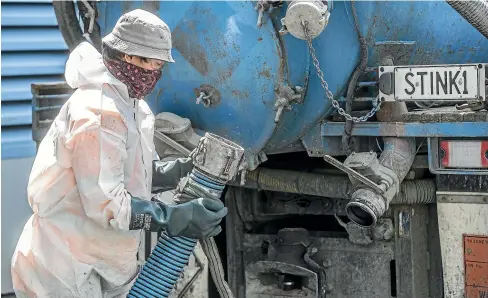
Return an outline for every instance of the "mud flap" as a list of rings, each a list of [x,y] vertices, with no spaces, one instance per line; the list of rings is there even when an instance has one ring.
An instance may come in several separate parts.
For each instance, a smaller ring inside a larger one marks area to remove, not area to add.
[[[455,298],[459,297],[472,298],[488,297],[488,204],[483,200],[487,194],[479,192],[457,192],[437,191],[437,206],[443,270],[444,290],[445,298]]]

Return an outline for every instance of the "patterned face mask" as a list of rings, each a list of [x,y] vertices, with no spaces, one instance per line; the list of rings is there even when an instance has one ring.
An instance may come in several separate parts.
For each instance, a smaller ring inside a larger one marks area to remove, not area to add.
[[[112,75],[127,86],[130,98],[142,99],[146,96],[151,93],[162,74],[161,70],[148,70],[120,60],[112,60],[104,59],[104,63]]]

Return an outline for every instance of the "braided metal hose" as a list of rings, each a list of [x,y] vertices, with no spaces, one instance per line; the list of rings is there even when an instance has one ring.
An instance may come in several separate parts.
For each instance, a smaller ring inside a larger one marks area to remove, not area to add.
[[[488,1],[484,0],[462,1],[456,0],[454,1],[445,1],[454,9],[465,19],[482,34],[488,39]]]

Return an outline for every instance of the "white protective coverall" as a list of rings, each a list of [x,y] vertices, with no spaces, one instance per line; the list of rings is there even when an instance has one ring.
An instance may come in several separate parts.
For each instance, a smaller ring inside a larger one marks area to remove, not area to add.
[[[126,86],[111,75],[106,68],[100,54],[87,42],[78,46],[71,54],[66,66],[66,79],[71,88],[78,88],[61,110],[39,148],[28,183],[28,201],[34,213],[25,226],[12,259],[13,286],[18,297],[81,297],[85,298],[112,297],[122,297],[127,294],[138,273],[136,257],[141,235],[141,230],[129,231],[131,196],[149,200],[151,196],[152,159],[155,154],[153,141],[154,117],[146,102],[129,98]]]

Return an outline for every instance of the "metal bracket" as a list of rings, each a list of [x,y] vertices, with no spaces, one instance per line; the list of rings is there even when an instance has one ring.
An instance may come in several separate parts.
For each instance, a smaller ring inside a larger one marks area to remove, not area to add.
[[[199,87],[194,89],[194,93],[196,97],[196,104],[198,104],[202,103],[204,107],[207,107],[214,106],[220,103],[221,99],[220,92],[214,87],[210,85],[206,85],[204,84]]]
[[[453,203],[474,204],[488,204],[488,193],[459,192],[441,191],[437,191],[436,196],[437,194],[437,203]]]
[[[303,95],[304,91],[302,87],[298,86],[292,88],[286,84],[285,86],[275,87],[275,91],[277,95],[277,99],[274,105],[274,110],[276,111],[275,120],[274,118],[275,124],[279,122],[282,116],[284,110],[288,111],[292,111],[292,104],[295,103],[299,104],[303,102]]]
[[[170,138],[161,132],[157,130],[154,131],[154,136],[163,142],[170,146],[174,149],[184,154],[184,155],[189,156],[191,152],[191,151],[186,148]]]
[[[392,95],[394,91],[394,75],[392,72],[388,72],[380,75],[378,85],[381,92],[387,95]]]
[[[258,11],[257,26],[259,29],[262,25],[262,21],[264,13],[265,12],[271,13],[273,9],[282,5],[284,1],[263,0],[259,0],[256,5],[254,9]]]
[[[319,298],[319,276],[312,270],[296,265],[278,261],[258,261],[246,265],[246,296],[253,297],[264,297],[268,292],[266,291],[270,286],[262,286],[259,276],[272,274],[273,276],[280,275],[294,275],[303,277],[307,284],[302,288],[306,291],[306,296],[312,298]],[[277,289],[278,294],[283,291]],[[271,286],[274,290],[276,287]]]
[[[486,109],[486,102],[476,101],[474,102],[469,102],[464,104],[458,105],[455,106],[457,110],[463,110],[468,109],[472,111],[480,111]]]
[[[198,104],[202,103],[204,107],[209,107],[211,103],[210,99],[212,95],[208,95],[204,92],[200,92],[199,98],[198,96],[195,103]]]

